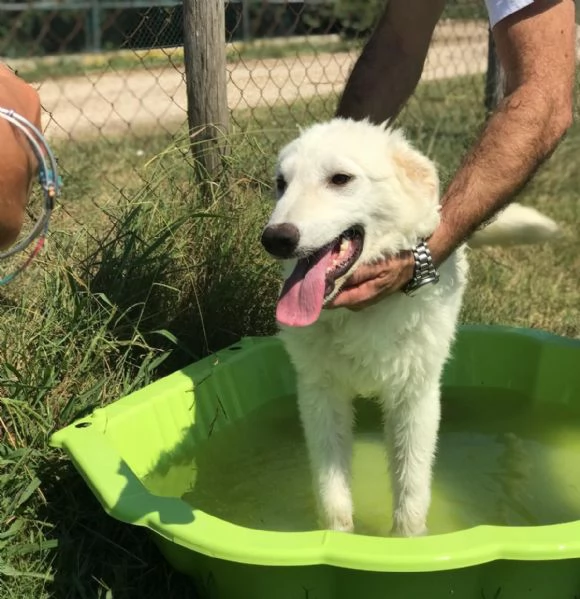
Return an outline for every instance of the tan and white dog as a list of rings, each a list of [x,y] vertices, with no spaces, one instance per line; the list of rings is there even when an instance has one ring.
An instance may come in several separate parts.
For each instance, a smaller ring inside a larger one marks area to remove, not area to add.
[[[353,532],[353,508],[350,486],[353,416],[353,400],[359,396],[378,399],[384,415],[385,443],[389,458],[393,493],[392,535],[412,536],[425,534],[431,491],[431,477],[440,420],[440,379],[453,339],[469,270],[463,246],[441,266],[439,284],[425,286],[415,298],[399,292],[359,312],[345,309],[324,310],[325,304],[336,295],[355,267],[410,248],[433,232],[439,221],[439,176],[433,162],[412,147],[401,131],[363,121],[336,119],[309,128],[280,151],[277,172],[277,201],[261,239],[266,250],[283,264],[284,281],[276,311],[281,337],[296,370],[299,411],[305,435],[323,527]],[[469,245],[535,243],[548,239],[558,230],[555,223],[535,210],[513,203],[491,224],[474,235]]]

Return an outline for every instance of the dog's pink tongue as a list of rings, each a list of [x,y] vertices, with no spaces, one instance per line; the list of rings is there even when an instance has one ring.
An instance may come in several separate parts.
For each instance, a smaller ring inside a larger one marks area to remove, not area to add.
[[[278,322],[284,325],[296,327],[307,326],[315,322],[319,316],[323,306],[326,284],[325,280],[327,268],[332,258],[332,248],[325,252],[310,259],[303,259],[299,260],[294,270],[285,283],[278,301],[276,315]]]

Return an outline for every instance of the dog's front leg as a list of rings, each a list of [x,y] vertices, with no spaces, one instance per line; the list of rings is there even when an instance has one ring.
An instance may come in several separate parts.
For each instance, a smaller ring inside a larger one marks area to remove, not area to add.
[[[440,416],[440,386],[436,383],[422,388],[420,393],[405,391],[389,402],[385,420],[385,431],[390,461],[390,471],[393,494],[393,523],[391,534],[395,536],[420,536],[427,533],[426,522],[431,499],[431,477],[436,447]]]
[[[325,528],[349,532],[353,531],[353,510],[350,485],[353,415],[352,399],[340,391],[307,384],[298,385],[298,404],[309,456],[312,474],[319,507]]]

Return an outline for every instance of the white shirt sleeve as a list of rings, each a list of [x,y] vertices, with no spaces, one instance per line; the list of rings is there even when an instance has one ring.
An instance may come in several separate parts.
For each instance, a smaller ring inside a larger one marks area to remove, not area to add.
[[[492,28],[500,21],[506,17],[533,3],[534,0],[485,0],[486,5],[489,16],[490,26]]]

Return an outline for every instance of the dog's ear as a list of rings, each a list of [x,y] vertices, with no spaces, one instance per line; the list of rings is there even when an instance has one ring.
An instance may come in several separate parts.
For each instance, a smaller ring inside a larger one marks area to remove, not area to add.
[[[401,134],[393,136],[391,147],[393,164],[398,178],[402,186],[414,197],[423,198],[431,202],[439,203],[439,178],[437,170],[434,163],[424,155],[412,147]]]

